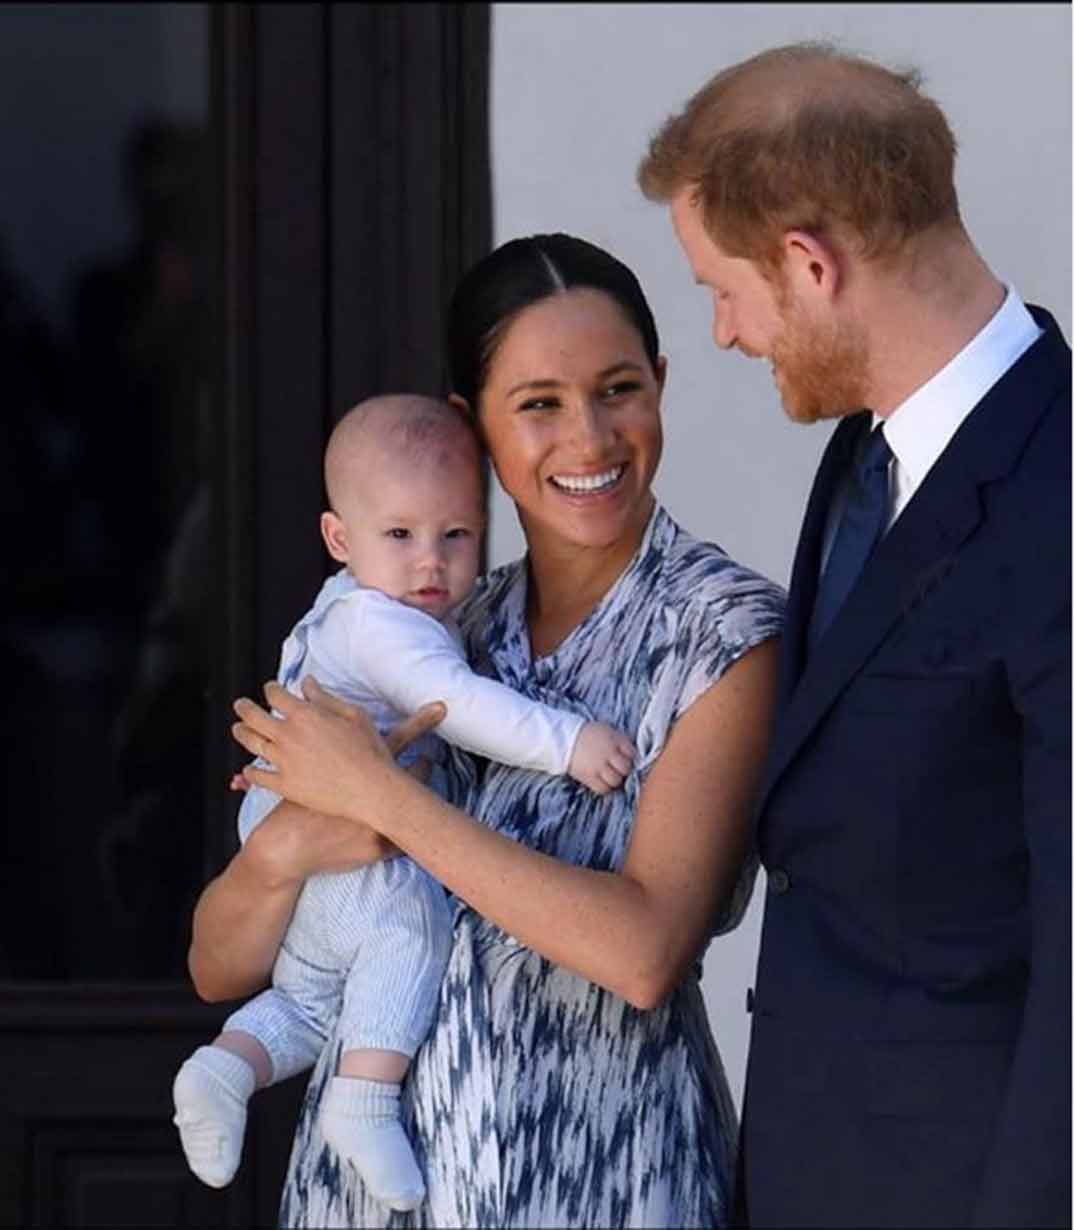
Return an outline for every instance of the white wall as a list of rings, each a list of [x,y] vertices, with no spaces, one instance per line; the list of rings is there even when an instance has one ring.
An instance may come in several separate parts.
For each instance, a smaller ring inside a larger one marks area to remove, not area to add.
[[[1012,282],[1025,298],[1050,308],[1071,337],[1071,8],[1044,4],[511,4],[493,5],[492,108],[495,241],[541,231],[566,230],[603,245],[635,269],[652,304],[670,369],[664,405],[666,448],[656,490],[671,512],[692,532],[718,542],[733,555],[786,585],[804,500],[830,427],[795,427],[783,417],[766,365],[718,352],[711,341],[708,295],[694,285],[662,208],[646,202],[634,185],[636,167],[652,131],[716,70],[770,46],[805,38],[827,38],[896,66],[915,65],[925,73],[925,87],[946,110],[960,144],[958,180],[964,220],[996,274]],[[748,1030],[743,998],[753,976],[763,879],[743,927],[712,945],[705,963],[705,993],[735,1098],[740,1097]],[[512,507],[496,492],[490,541],[492,564],[514,557],[523,547]]]

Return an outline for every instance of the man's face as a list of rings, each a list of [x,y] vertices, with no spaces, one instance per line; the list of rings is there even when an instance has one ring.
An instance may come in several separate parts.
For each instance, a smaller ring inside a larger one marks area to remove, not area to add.
[[[851,321],[842,321],[822,299],[809,303],[796,293],[785,268],[776,282],[764,276],[756,262],[723,253],[705,228],[700,208],[689,189],[684,189],[671,202],[672,223],[697,282],[713,294],[713,339],[723,349],[735,348],[749,357],[769,359],[785,411],[793,421],[806,423],[856,412],[868,403],[865,397],[867,354],[865,332]]]

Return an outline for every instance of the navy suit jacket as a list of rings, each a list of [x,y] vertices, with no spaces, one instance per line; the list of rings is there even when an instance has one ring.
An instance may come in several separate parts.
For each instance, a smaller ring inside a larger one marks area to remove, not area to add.
[[[1032,309],[1045,332],[974,408],[870,559],[855,588],[806,661],[806,632],[814,599],[825,519],[833,493],[871,416],[862,413],[839,424],[824,455],[808,505],[792,575],[776,725],[759,815],[758,844],[768,878],[744,1108],[739,1202],[753,1226],[1054,1226],[1070,1224],[1070,751],[1071,443],[1070,352],[1051,316]]]

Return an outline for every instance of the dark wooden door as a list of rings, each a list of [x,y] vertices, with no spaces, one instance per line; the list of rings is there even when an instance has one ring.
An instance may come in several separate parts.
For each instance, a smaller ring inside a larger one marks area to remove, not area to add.
[[[242,1166],[230,1187],[215,1193],[188,1175],[171,1121],[170,1083],[181,1058],[216,1032],[229,1007],[200,1004],[185,973],[190,912],[198,891],[235,850],[234,801],[223,785],[240,758],[229,740],[230,699],[273,675],[281,639],[327,570],[317,532],[323,443],[335,419],[356,400],[382,390],[445,391],[440,322],[453,281],[489,244],[486,92],[489,12],[486,5],[76,5],[0,7],[0,106],[14,117],[0,222],[0,508],[7,584],[0,623],[3,848],[0,863],[0,1226],[271,1226],[303,1078],[255,1096]]]

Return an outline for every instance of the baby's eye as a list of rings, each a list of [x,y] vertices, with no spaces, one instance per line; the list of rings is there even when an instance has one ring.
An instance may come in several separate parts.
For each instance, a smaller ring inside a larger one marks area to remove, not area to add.
[[[403,527],[392,527],[386,531],[386,536],[392,539],[399,540],[407,540],[410,536],[410,531]]]
[[[461,526],[452,528],[446,532],[445,537],[449,539],[463,539],[471,536],[471,529]]]

